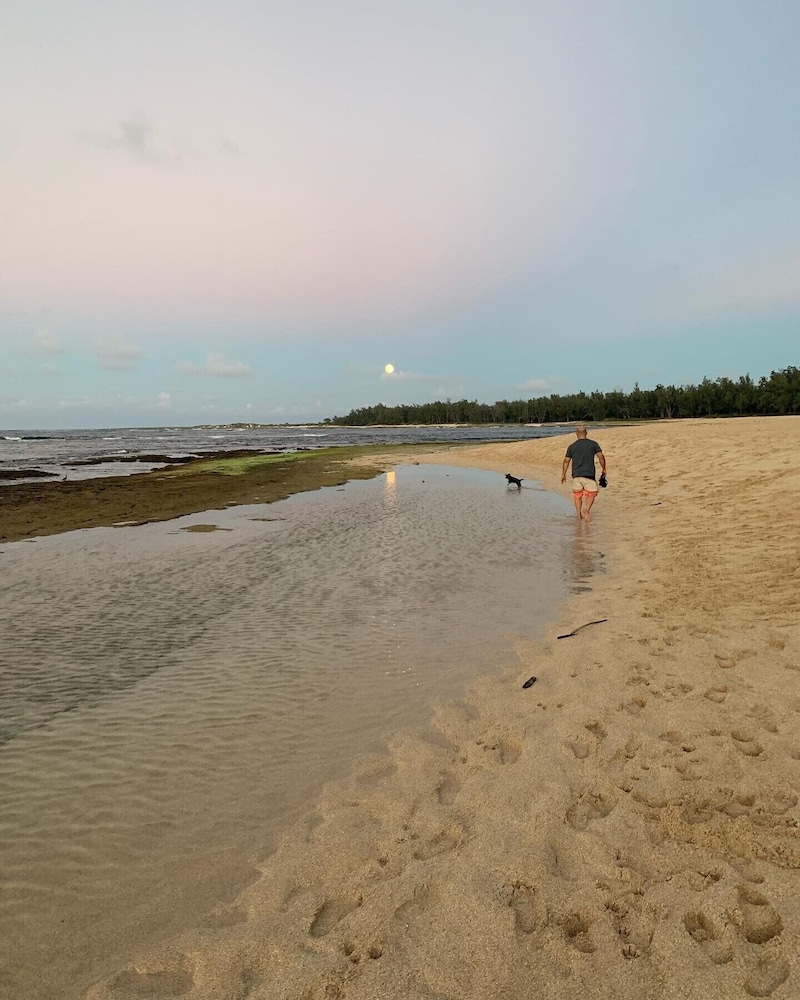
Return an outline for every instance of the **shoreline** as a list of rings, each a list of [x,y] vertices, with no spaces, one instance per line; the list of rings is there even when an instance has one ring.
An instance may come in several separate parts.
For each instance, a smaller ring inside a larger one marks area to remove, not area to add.
[[[364,761],[346,781],[326,787],[316,812],[295,827],[260,867],[260,879],[216,916],[225,929],[191,931],[109,976],[86,994],[94,1000],[122,997],[159,982],[194,1000],[240,996],[282,998],[525,1000],[539,994],[562,1000],[738,998],[797,995],[800,946],[800,801],[797,672],[800,661],[798,514],[793,501],[799,484],[800,418],[768,418],[770,438],[763,418],[746,421],[695,421],[598,433],[609,462],[609,488],[597,503],[592,525],[575,524],[576,538],[591,534],[609,553],[610,571],[591,577],[592,591],[571,596],[542,642],[520,651],[520,668],[476,683],[466,701],[438,706],[428,735],[395,734],[388,756]],[[485,445],[425,456],[425,460],[503,470],[557,487],[566,437],[508,445]],[[559,641],[556,636],[600,617],[608,621]],[[520,685],[533,673],[539,681],[526,692]]]

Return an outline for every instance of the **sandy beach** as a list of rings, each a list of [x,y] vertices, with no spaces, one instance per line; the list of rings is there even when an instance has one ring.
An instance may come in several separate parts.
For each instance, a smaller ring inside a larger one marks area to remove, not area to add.
[[[576,541],[592,532],[607,568],[564,604],[542,643],[518,649],[519,666],[503,676],[482,678],[466,700],[437,706],[427,734],[394,736],[389,755],[365,759],[347,780],[327,785],[316,810],[293,827],[236,902],[200,919],[198,927],[108,975],[87,992],[91,1000],[181,996],[192,1000],[389,1000],[523,1000],[621,997],[642,1000],[800,996],[800,839],[797,828],[800,757],[800,518],[795,497],[800,484],[800,418],[663,422],[596,432],[609,461],[609,483],[587,524],[575,520]],[[518,444],[464,448],[414,459],[511,473],[569,495],[559,481],[567,436]],[[557,637],[602,618],[568,638]]]

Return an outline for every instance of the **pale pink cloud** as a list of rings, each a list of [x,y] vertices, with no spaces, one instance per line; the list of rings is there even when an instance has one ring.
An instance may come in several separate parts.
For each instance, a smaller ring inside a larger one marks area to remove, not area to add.
[[[30,346],[31,353],[45,357],[52,357],[65,353],[66,349],[58,336],[46,330],[38,331],[33,337]]]
[[[518,388],[523,391],[530,392],[534,394],[548,394],[558,392],[565,382],[565,380],[562,376],[549,376],[529,379],[521,383]]]
[[[437,383],[442,381],[442,375],[428,375],[421,373],[399,370],[394,370],[392,373],[382,372],[380,376],[381,380],[390,383]]]
[[[126,342],[121,335],[99,338],[95,346],[95,352],[100,368],[107,371],[129,371],[135,368],[139,361],[144,358],[143,352],[133,344]]]
[[[222,354],[211,352],[206,355],[205,364],[200,366],[188,361],[180,362],[177,367],[182,374],[193,376],[204,376],[228,378],[246,377],[254,374],[253,369],[240,361],[227,360]]]

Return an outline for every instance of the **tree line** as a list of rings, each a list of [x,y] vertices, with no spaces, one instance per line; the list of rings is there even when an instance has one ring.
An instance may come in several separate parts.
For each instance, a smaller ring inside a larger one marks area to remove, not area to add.
[[[466,400],[387,406],[382,404],[354,409],[344,417],[325,418],[324,423],[357,426],[381,424],[440,424],[463,423],[474,424],[535,423],[585,421],[635,420],[727,416],[800,414],[800,369],[791,366],[762,377],[756,383],[748,374],[737,378],[703,379],[699,385],[669,386],[658,385],[653,389],[641,389],[637,382],[629,394],[621,391],[563,394],[554,394],[527,399],[500,400],[492,404]]]

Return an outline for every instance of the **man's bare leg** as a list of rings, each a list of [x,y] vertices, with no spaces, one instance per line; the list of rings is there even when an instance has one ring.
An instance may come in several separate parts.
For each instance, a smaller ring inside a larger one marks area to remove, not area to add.
[[[582,518],[582,494],[577,493],[573,493],[573,498],[578,518]]]
[[[588,522],[591,520],[590,515],[590,511],[597,495],[596,493],[585,493],[583,499],[582,519]]]

